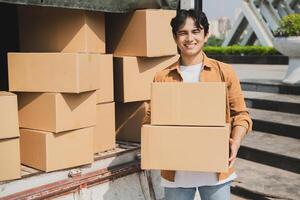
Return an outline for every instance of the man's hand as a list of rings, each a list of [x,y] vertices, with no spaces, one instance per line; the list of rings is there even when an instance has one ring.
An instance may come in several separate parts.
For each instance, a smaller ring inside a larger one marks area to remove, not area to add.
[[[241,126],[236,126],[232,129],[231,136],[231,137],[229,141],[230,152],[229,161],[229,168],[233,167],[235,161],[237,157],[238,151],[240,147],[242,140],[244,137],[247,131],[245,127]]]

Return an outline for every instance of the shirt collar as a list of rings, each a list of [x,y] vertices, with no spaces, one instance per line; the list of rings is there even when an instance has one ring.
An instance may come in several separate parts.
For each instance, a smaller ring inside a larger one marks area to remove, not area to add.
[[[202,50],[203,60],[203,68],[211,68],[212,66],[212,65],[209,59],[203,51]],[[180,72],[179,68],[180,64],[180,57],[176,62],[169,67],[170,71],[177,70],[178,74]]]

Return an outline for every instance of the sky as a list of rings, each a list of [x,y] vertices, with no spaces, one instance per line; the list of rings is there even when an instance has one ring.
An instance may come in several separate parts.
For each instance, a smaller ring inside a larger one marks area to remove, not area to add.
[[[218,19],[220,17],[221,17],[225,16],[230,18],[232,22],[234,19],[235,13],[235,9],[240,7],[240,6],[242,0],[202,0],[203,6],[203,10],[206,14],[209,20],[210,21]]]

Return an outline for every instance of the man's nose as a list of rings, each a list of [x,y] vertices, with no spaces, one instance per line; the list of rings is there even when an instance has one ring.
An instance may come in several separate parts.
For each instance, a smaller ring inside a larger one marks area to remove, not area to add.
[[[186,37],[186,41],[192,41],[193,39],[193,34],[192,33],[188,33]]]

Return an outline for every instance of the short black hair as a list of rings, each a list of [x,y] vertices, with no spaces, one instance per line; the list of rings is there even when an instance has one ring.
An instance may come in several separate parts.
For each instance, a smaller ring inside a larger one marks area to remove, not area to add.
[[[191,17],[193,20],[194,18],[195,25],[197,28],[204,29],[204,35],[206,36],[208,33],[209,29],[209,25],[208,20],[204,12],[200,11],[197,11],[193,9],[189,10],[185,10],[181,9],[183,10],[177,10],[177,14],[176,15],[171,21],[170,26],[171,24],[173,34],[176,35],[177,32],[182,25],[184,25],[185,22],[188,17]]]

